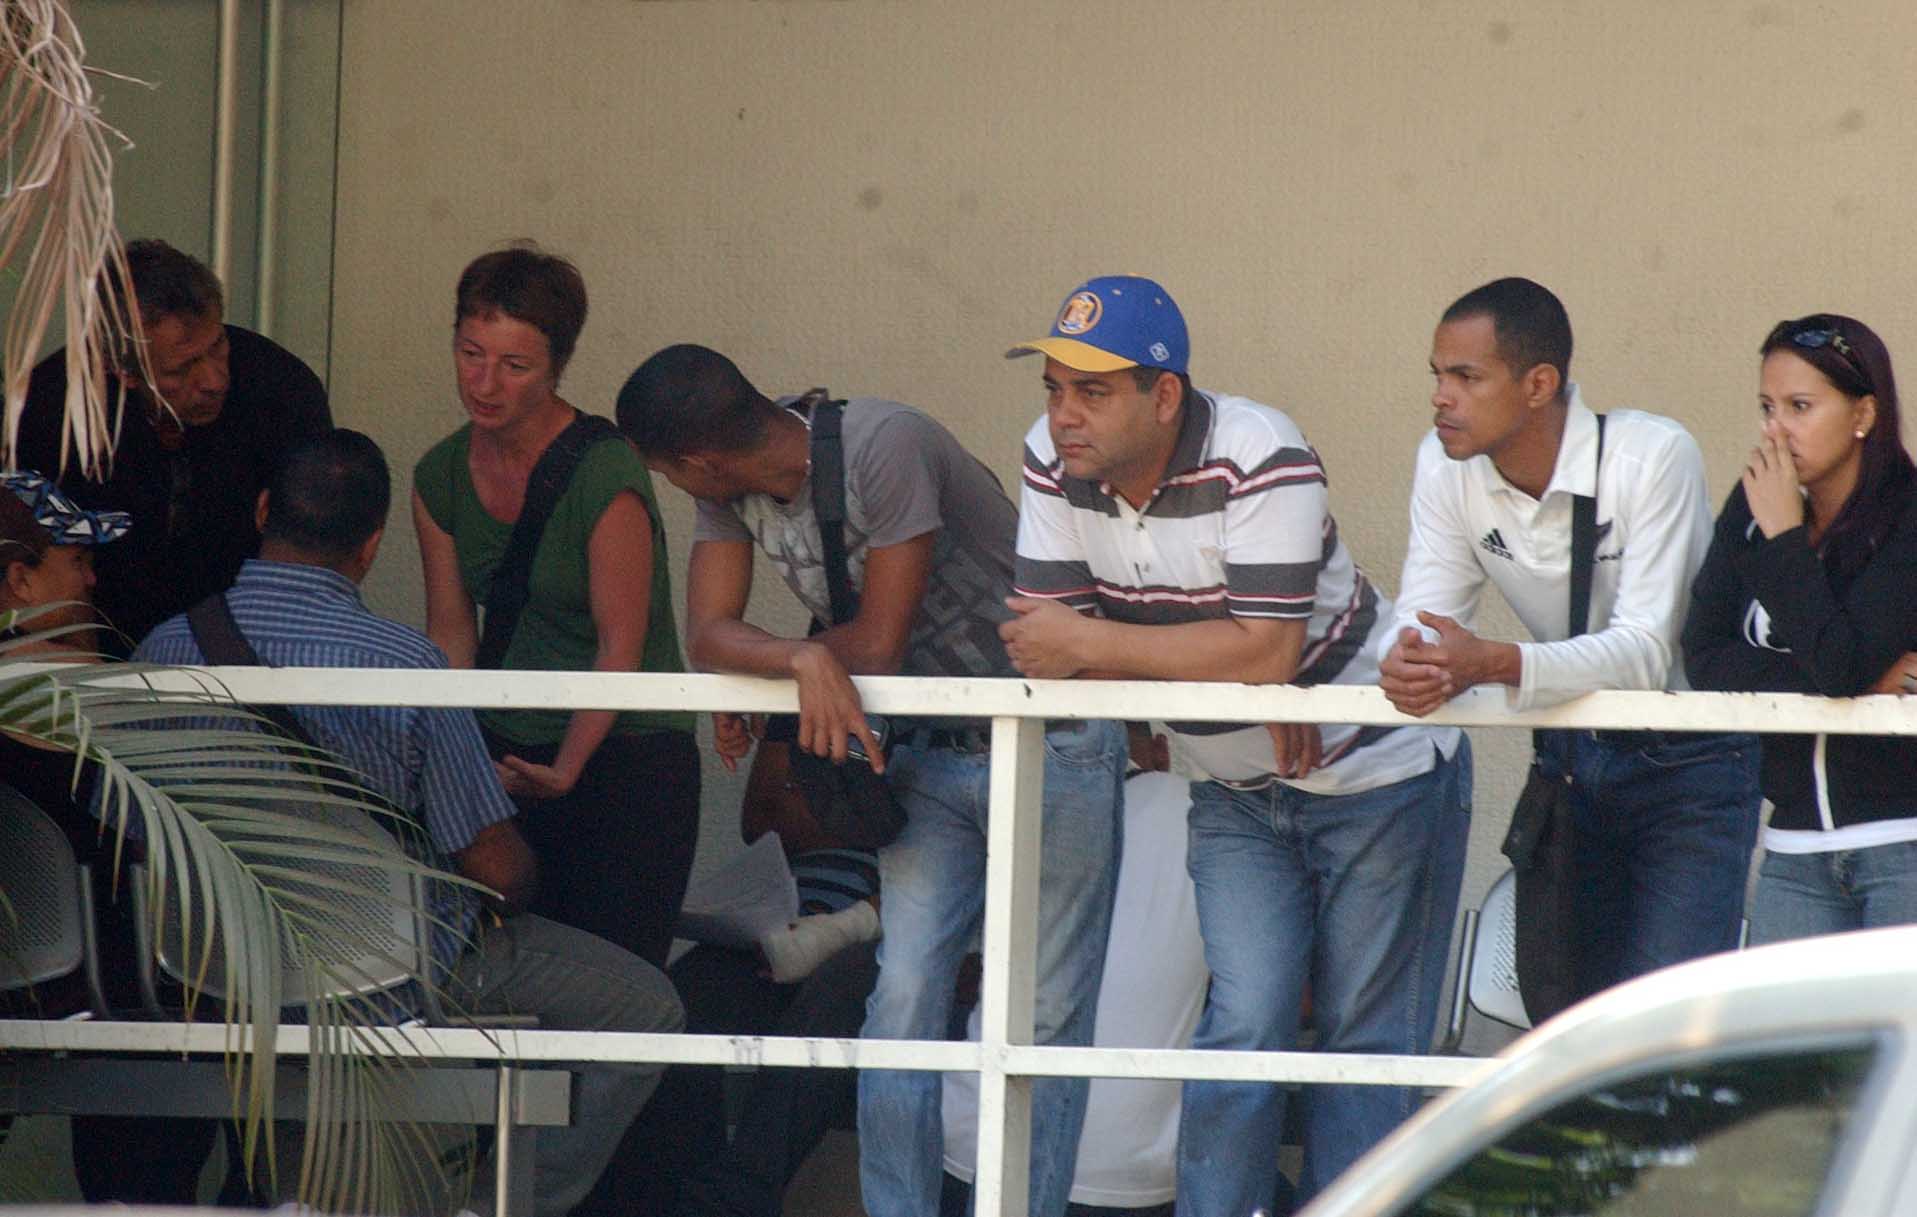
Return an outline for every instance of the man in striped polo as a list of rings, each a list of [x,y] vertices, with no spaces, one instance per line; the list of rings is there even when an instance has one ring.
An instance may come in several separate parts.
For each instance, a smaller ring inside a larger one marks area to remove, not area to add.
[[[1244,398],[1194,390],[1187,374],[1189,344],[1184,319],[1167,291],[1147,278],[1094,278],[1067,296],[1049,335],[1007,353],[1045,357],[1046,415],[1027,435],[1011,621],[1000,629],[1012,660],[1026,676],[1375,685],[1377,645],[1393,609],[1356,566],[1338,536],[1319,459],[1289,416]],[[1337,1052],[1420,1053],[1429,1047],[1467,839],[1471,784],[1469,744],[1456,729],[1173,723],[1177,753],[1204,778],[1193,785],[1188,851],[1212,985],[1195,1048],[1287,1050],[1296,1042],[1308,983],[1316,1045]],[[1271,1083],[1191,1081],[1184,1086],[1178,1185],[1180,1217],[1236,1217],[1279,1204],[1277,1156],[1287,1094]],[[1401,1088],[1319,1085],[1303,1093],[1304,1196],[1309,1196],[1413,1111],[1419,1096]]]

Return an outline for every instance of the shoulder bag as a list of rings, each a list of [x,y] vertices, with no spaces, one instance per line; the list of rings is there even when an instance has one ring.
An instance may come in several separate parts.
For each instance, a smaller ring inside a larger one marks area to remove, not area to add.
[[[846,761],[839,764],[794,745],[790,752],[790,774],[822,830],[849,846],[875,849],[891,843],[905,826],[905,812],[883,775],[874,772],[856,739]],[[844,533],[846,517],[845,465],[842,435],[843,400],[831,400],[824,389],[813,389],[802,401],[810,406],[811,497],[820,534],[832,621],[819,626],[848,622],[857,615],[859,601],[848,572]],[[767,738],[796,739],[796,720],[782,715],[788,721],[769,725]],[[888,745],[889,724],[875,715],[866,718],[882,749]]]
[[[1526,1012],[1534,1026],[1576,1002],[1582,997],[1578,954],[1580,945],[1572,776],[1548,777],[1534,759],[1501,849],[1516,872],[1516,972]],[[1596,495],[1574,497],[1570,567],[1569,637],[1587,632],[1596,544]],[[1597,415],[1597,468],[1601,472],[1605,418]]]

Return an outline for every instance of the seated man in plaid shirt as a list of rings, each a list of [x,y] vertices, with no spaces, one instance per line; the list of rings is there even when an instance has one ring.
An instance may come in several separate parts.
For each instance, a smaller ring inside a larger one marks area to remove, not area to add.
[[[500,917],[479,918],[479,898],[468,888],[440,884],[434,977],[458,1008],[477,1014],[533,1014],[542,1029],[677,1032],[684,1021],[678,998],[658,969],[594,935],[513,910],[529,895],[535,878],[532,855],[511,821],[515,810],[486,751],[469,709],[295,705],[290,710],[306,733],[356,769],[371,788],[422,825],[438,864],[501,892]],[[371,613],[358,588],[376,558],[390,501],[390,476],[381,450],[365,435],[342,429],[303,441],[291,449],[260,497],[261,556],[246,562],[225,598],[240,632],[267,665],[404,669],[445,668],[445,656],[422,633]],[[539,1132],[534,1161],[535,1213],[566,1214],[586,1196],[659,1079],[660,1065],[598,1064],[578,1070],[573,1124]],[[135,660],[184,666],[208,662],[183,614],[161,624],[137,649]]]

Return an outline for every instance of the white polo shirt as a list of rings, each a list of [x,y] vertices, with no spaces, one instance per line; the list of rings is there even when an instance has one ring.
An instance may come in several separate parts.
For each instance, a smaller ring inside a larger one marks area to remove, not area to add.
[[[1015,571],[1017,594],[1058,600],[1086,613],[1135,624],[1162,625],[1231,617],[1290,618],[1309,623],[1294,685],[1377,683],[1376,645],[1393,618],[1392,606],[1351,560],[1329,511],[1324,469],[1297,426],[1284,413],[1244,398],[1194,392],[1166,471],[1150,501],[1137,510],[1110,486],[1065,475],[1043,418],[1027,435]],[[1325,765],[1304,778],[1284,782],[1318,795],[1366,791],[1430,771],[1438,751],[1451,756],[1460,736],[1455,728],[1369,727],[1321,724]],[[1262,785],[1273,780],[1276,760],[1270,734],[1262,724],[1172,723],[1177,757],[1205,777],[1237,785]]]
[[[1421,609],[1472,627],[1485,583],[1494,583],[1536,641],[1520,644],[1521,684],[1507,691],[1512,709],[1552,705],[1596,689],[1687,689],[1678,645],[1692,580],[1708,549],[1712,524],[1701,455],[1693,437],[1676,421],[1642,411],[1618,410],[1607,413],[1601,470],[1595,469],[1597,421],[1573,383],[1556,467],[1540,500],[1507,483],[1486,454],[1458,462],[1446,456],[1434,432],[1419,447],[1410,507],[1410,539],[1397,602],[1397,619],[1377,651],[1381,660],[1402,626],[1414,625]],[[1588,633],[1568,638],[1571,524],[1573,496],[1591,494],[1595,485],[1597,539]]]

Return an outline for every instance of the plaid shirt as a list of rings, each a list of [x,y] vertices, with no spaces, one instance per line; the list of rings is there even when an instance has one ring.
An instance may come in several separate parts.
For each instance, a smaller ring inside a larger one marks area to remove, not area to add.
[[[498,779],[471,710],[454,708],[289,706],[313,740],[337,753],[396,807],[413,815],[431,840],[429,862],[443,869],[488,826],[512,817],[516,811]],[[256,560],[247,561],[226,597],[238,626],[263,661],[270,666],[442,669],[448,665],[444,653],[420,632],[368,611],[354,582],[325,567]],[[442,976],[458,957],[476,921],[479,900],[469,888],[435,884],[433,958]],[[138,646],[135,661],[192,666],[206,663],[183,614],[161,624]]]

